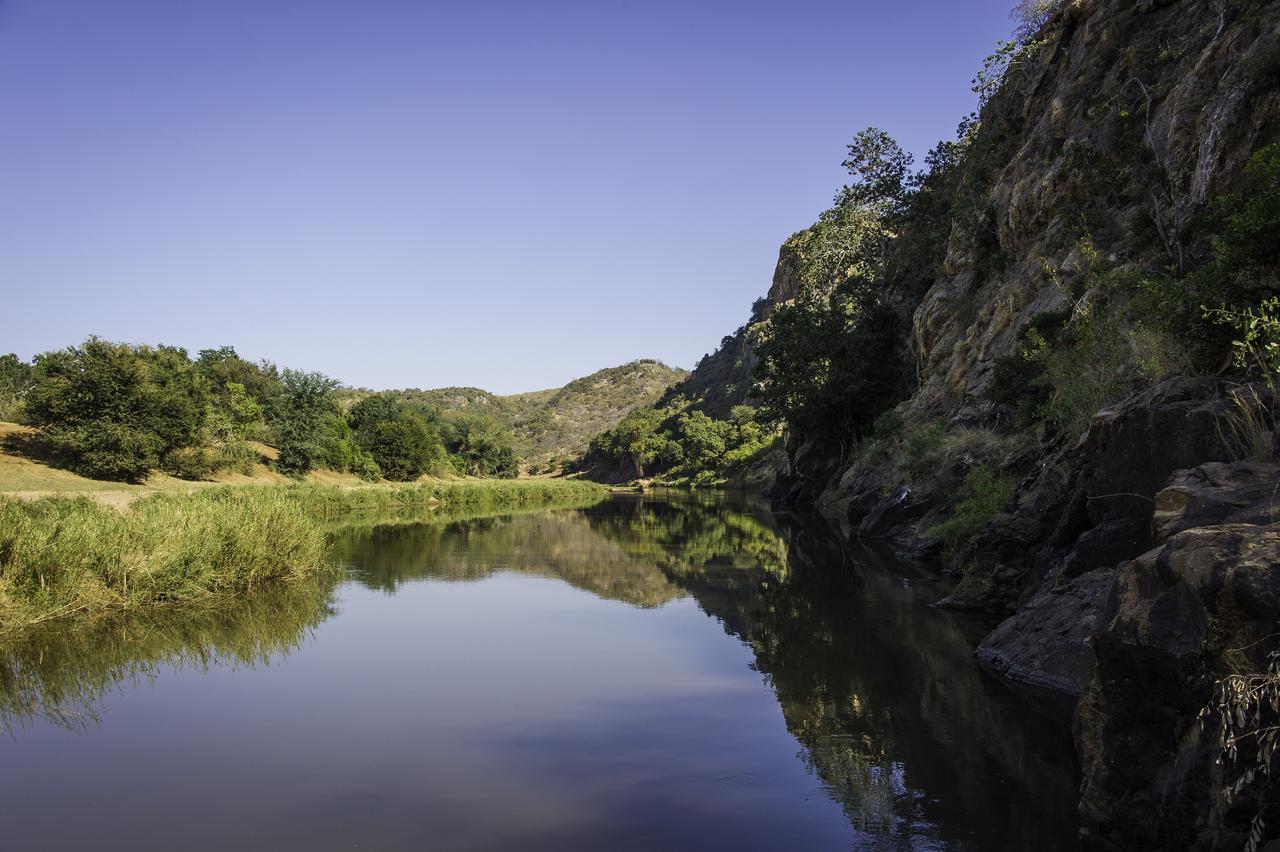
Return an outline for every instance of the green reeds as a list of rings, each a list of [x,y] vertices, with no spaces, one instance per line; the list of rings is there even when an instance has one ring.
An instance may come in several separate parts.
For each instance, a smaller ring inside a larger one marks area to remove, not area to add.
[[[265,584],[299,579],[334,570],[327,531],[335,524],[370,514],[407,518],[446,517],[453,511],[476,512],[599,498],[605,491],[594,484],[567,480],[463,481],[392,487],[343,488],[303,485],[216,488],[189,494],[156,494],[140,499],[122,513],[85,498],[50,497],[32,502],[0,497],[0,635],[52,619],[132,607],[184,603],[247,593]]]

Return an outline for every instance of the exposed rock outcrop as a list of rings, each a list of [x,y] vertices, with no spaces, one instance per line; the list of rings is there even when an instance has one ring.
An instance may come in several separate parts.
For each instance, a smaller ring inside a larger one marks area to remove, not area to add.
[[[1077,740],[1086,775],[1081,812],[1095,839],[1122,849],[1240,847],[1249,803],[1227,810],[1217,792],[1224,779],[1196,719],[1218,677],[1244,669],[1262,670],[1265,642],[1245,654],[1230,651],[1280,631],[1279,462],[1242,462],[1229,425],[1232,384],[1222,378],[1171,378],[1150,388],[1134,373],[1120,377],[1129,397],[1097,413],[1079,442],[1061,437],[1040,447],[1036,457],[981,462],[1021,479],[1014,498],[952,563],[964,576],[945,604],[1004,618],[977,651],[983,662],[1009,678],[1080,695]],[[987,398],[996,363],[1018,346],[1018,333],[1040,315],[1079,307],[1069,281],[1085,281],[1092,256],[1111,266],[1182,271],[1194,267],[1212,251],[1208,235],[1192,226],[1217,195],[1239,188],[1242,166],[1253,152],[1280,139],[1280,14],[1274,2],[1205,3],[1192,0],[1069,0],[1040,34],[1044,44],[1007,76],[996,108],[982,113],[988,171],[969,174],[977,201],[953,220],[940,273],[923,288],[916,281],[890,282],[889,301],[912,318],[911,348],[919,366],[920,388],[897,410],[905,422],[977,430],[1001,427],[1000,410]],[[964,471],[936,470],[916,483],[886,462],[834,459],[809,444],[795,444],[776,498],[815,504],[852,534],[887,539],[918,556],[928,552],[925,530],[948,514]],[[1267,837],[1280,837],[1280,813]]]
[[[1259,803],[1247,790],[1229,808],[1219,791],[1237,775],[1230,761],[1217,765],[1216,729],[1203,730],[1196,716],[1210,700],[1215,679],[1230,671],[1265,671],[1267,654],[1280,646],[1276,613],[1280,613],[1280,525],[1231,524],[1190,529],[1174,534],[1163,545],[1126,564],[1115,573],[1094,640],[1094,666],[1076,713],[1076,738],[1083,771],[1081,814],[1094,833],[1123,848],[1243,849],[1249,823]]]
[[[1017,681],[1078,695],[1082,692],[1095,658],[1089,641],[1098,623],[1114,570],[1111,566],[1099,567],[1074,577],[1070,567],[1079,561],[1079,539],[1049,583],[1045,585],[983,640],[976,653],[981,661],[999,673]],[[1226,524],[1265,525],[1280,522],[1280,463],[1212,463],[1173,472],[1168,485],[1155,494],[1154,513],[1147,509],[1153,544],[1160,545],[1182,531]],[[1085,544],[1093,552],[1098,548]]]
[[[1017,612],[984,638],[977,651],[978,659],[1001,675],[1034,686],[1078,696],[1084,687],[1092,667],[1093,657],[1091,642],[1106,595],[1111,585],[1113,572],[1107,569],[1096,569],[1057,586],[1049,587],[1035,595]]]
[[[1228,464],[1211,463],[1175,472],[1166,487],[1156,494],[1153,519],[1153,537],[1156,544],[1162,543],[1177,533],[1191,528],[1231,523],[1241,523],[1263,525],[1280,521],[1280,462],[1256,463],[1247,461]]]
[[[955,607],[981,609],[1006,617],[1047,581],[1072,578],[1097,569],[1108,569],[1147,550],[1154,544],[1152,522],[1155,497],[1174,472],[1207,461],[1227,461],[1230,452],[1218,423],[1227,410],[1229,381],[1211,378],[1174,378],[1097,414],[1081,442],[1045,457],[1031,481],[1021,489],[1014,508],[993,520],[970,549],[965,577],[947,603]]]

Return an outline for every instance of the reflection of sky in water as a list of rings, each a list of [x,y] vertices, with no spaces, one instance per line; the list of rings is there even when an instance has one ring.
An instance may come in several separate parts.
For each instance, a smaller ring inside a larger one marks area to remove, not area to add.
[[[1011,768],[1000,752],[973,745],[945,753],[956,727],[920,717],[930,699],[915,694],[918,661],[888,659],[856,671],[857,645],[880,658],[894,645],[866,646],[873,633],[846,640],[822,625],[827,606],[837,606],[860,631],[920,630],[920,618],[946,619],[911,603],[896,576],[860,590],[874,605],[838,600],[839,589],[816,599],[779,591],[778,573],[727,564],[723,550],[781,543],[768,526],[712,524],[706,507],[652,530],[648,512],[621,502],[617,514],[534,516],[467,528],[358,534],[348,543],[347,560],[362,568],[336,591],[336,614],[268,665],[158,666],[156,678],[110,691],[94,703],[100,721],[78,734],[45,722],[30,724],[0,746],[0,800],[6,802],[6,849],[172,849],[272,848],[301,849],[840,849],[990,845],[993,818],[1034,832],[1047,825],[1015,778],[997,801]],[[970,665],[962,638],[952,629],[923,639],[953,645],[939,649],[940,666]],[[980,691],[975,671],[967,671],[951,685]],[[655,549],[654,542],[677,528],[680,533]],[[978,800],[986,812],[965,813]]]

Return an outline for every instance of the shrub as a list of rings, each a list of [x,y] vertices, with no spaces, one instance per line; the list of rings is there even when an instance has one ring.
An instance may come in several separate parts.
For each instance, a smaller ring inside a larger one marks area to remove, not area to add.
[[[216,469],[213,451],[204,447],[181,447],[166,453],[160,466],[164,471],[179,478],[191,480],[204,480]]]
[[[1048,359],[1054,348],[1060,344],[1063,328],[1070,315],[1064,311],[1038,313],[1018,334],[1017,343],[1012,352],[996,360],[992,380],[987,390],[988,399],[1013,408],[1018,425],[1026,426],[1045,419],[1053,394],[1053,385],[1047,374]]]
[[[13,354],[0,355],[0,420],[18,422],[22,419],[23,401],[34,381],[34,368]]]
[[[172,347],[129,346],[91,338],[82,345],[37,356],[31,388],[25,398],[25,416],[30,424],[41,428],[57,462],[86,476],[139,481],[170,452],[202,442],[208,395],[205,383],[194,369],[184,350]]]
[[[971,469],[966,476],[961,492],[962,498],[956,502],[954,514],[951,518],[928,529],[925,534],[941,541],[950,555],[957,555],[977,534],[995,514],[1004,509],[1013,496],[1017,483],[1011,478],[999,475],[987,466],[983,465]]]
[[[911,432],[905,436],[903,444],[903,457],[906,470],[914,479],[923,479],[935,471],[940,451],[946,432],[942,425],[931,425]]]
[[[438,435],[422,418],[415,415],[402,415],[393,419],[377,421],[359,434],[361,446],[367,450],[385,478],[397,481],[408,481],[418,478],[434,464],[439,464],[443,459],[444,451]]]
[[[149,432],[109,421],[83,423],[73,426],[46,426],[41,432],[54,462],[88,477],[116,481],[140,482],[159,465],[163,443],[159,437]]]
[[[512,443],[513,438],[510,427],[491,416],[475,413],[465,413],[451,416],[443,422],[446,448],[455,457],[454,462],[460,472],[468,475],[513,478],[518,475],[518,463]]]
[[[246,475],[252,475],[259,458],[259,453],[244,441],[231,441],[216,445],[212,449],[212,469],[216,471],[226,470]]]

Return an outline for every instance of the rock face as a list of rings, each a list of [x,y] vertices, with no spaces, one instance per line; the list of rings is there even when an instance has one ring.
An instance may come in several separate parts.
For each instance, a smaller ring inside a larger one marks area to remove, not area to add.
[[[1034,686],[1078,696],[1083,690],[1093,664],[1092,638],[1104,600],[1111,585],[1113,572],[1107,569],[1098,569],[1037,593],[1017,612],[984,638],[977,651],[977,658],[999,674]]]
[[[1079,575],[1072,569],[1097,558],[1099,553],[1120,553],[1117,564],[1147,547],[1139,546],[1132,535],[1106,541],[1111,530],[1137,528],[1144,519],[1149,532],[1147,546],[1160,545],[1182,531],[1225,524],[1265,525],[1280,522],[1280,463],[1211,463],[1171,473],[1168,486],[1158,491],[1150,508],[1135,502],[1135,515],[1127,520],[1109,520],[1080,534],[1068,549],[1050,550],[1040,556],[1049,580],[981,642],[976,656],[996,672],[1013,679],[1079,696],[1094,662],[1090,639],[1098,623],[1115,565],[1102,565]],[[1007,528],[1010,536],[1034,529],[1029,519],[1013,514],[997,520],[988,535]]]
[[[1096,569],[1109,569],[1148,550],[1154,544],[1152,522],[1156,495],[1174,472],[1207,461],[1225,461],[1230,455],[1218,425],[1227,408],[1229,381],[1210,378],[1175,378],[1097,414],[1081,442],[1044,458],[1032,480],[1021,489],[1015,507],[992,521],[972,546],[966,575],[947,603],[956,607],[982,609],[1006,617],[1046,582],[1070,579]]]
[[[1077,245],[1082,211],[1098,223],[1090,233],[1102,255],[1159,266],[1185,263],[1198,248],[1182,245],[1180,234],[1210,199],[1232,183],[1252,151],[1280,137],[1280,93],[1270,69],[1280,38],[1273,2],[1214,4],[1203,0],[1073,0],[1043,30],[1045,45],[1012,82],[1019,96],[1009,108],[1003,134],[1007,156],[989,185],[987,230],[953,229],[943,278],[933,284],[915,311],[913,343],[924,372],[918,405],[960,418],[979,407],[996,358],[1011,351],[1018,330],[1037,314],[1067,306],[1068,296],[1045,275],[1046,266],[1066,271],[1082,263]]]
[[[1218,677],[1263,665],[1265,642],[1246,653],[1229,651],[1280,631],[1280,557],[1276,552],[1280,461],[1244,462],[1226,424],[1233,386],[1224,379],[1178,377],[1149,387],[1133,380],[1127,398],[1097,413],[1081,439],[1045,445],[1007,470],[1028,471],[1012,501],[952,564],[965,574],[947,603],[1004,619],[979,647],[979,659],[1005,676],[1080,697],[1076,736],[1086,778],[1080,810],[1094,839],[1120,849],[1240,848],[1249,803],[1228,810],[1216,793],[1224,780],[1196,720]],[[1216,196],[1239,188],[1241,168],[1253,151],[1280,139],[1280,14],[1274,1],[1205,2],[1194,0],[1067,0],[1039,35],[1044,45],[1006,77],[998,109],[982,113],[991,166],[976,187],[979,212],[952,223],[940,272],[930,281],[889,282],[889,302],[910,316],[920,386],[898,412],[906,422],[981,429],[1000,425],[987,393],[997,360],[1014,352],[1019,332],[1040,314],[1072,307],[1074,297],[1061,282],[1101,256],[1112,266],[1184,270],[1208,256],[1209,242],[1192,242],[1190,224]],[[815,504],[853,535],[890,539],[916,556],[926,553],[922,531],[946,514],[962,474],[941,470],[931,488],[907,483],[873,461],[832,459],[808,445],[794,445],[774,499]],[[783,253],[768,302],[787,298],[796,276]],[[1267,834],[1280,837],[1279,813]]]
[[[1196,715],[1210,701],[1214,679],[1227,671],[1265,671],[1267,654],[1280,646],[1276,621],[1280,608],[1280,525],[1225,524],[1184,530],[1118,570],[1108,592],[1093,643],[1094,666],[1077,710],[1075,734],[1083,771],[1081,814],[1094,833],[1126,848],[1242,849],[1258,800],[1246,793],[1229,809],[1219,793],[1239,772],[1216,764],[1216,729],[1202,730]]]
[[[1162,543],[1177,533],[1191,528],[1230,523],[1239,523],[1263,525],[1280,521],[1280,463],[1237,462],[1232,464],[1211,463],[1175,472],[1166,487],[1155,495],[1152,535],[1156,544]]]

